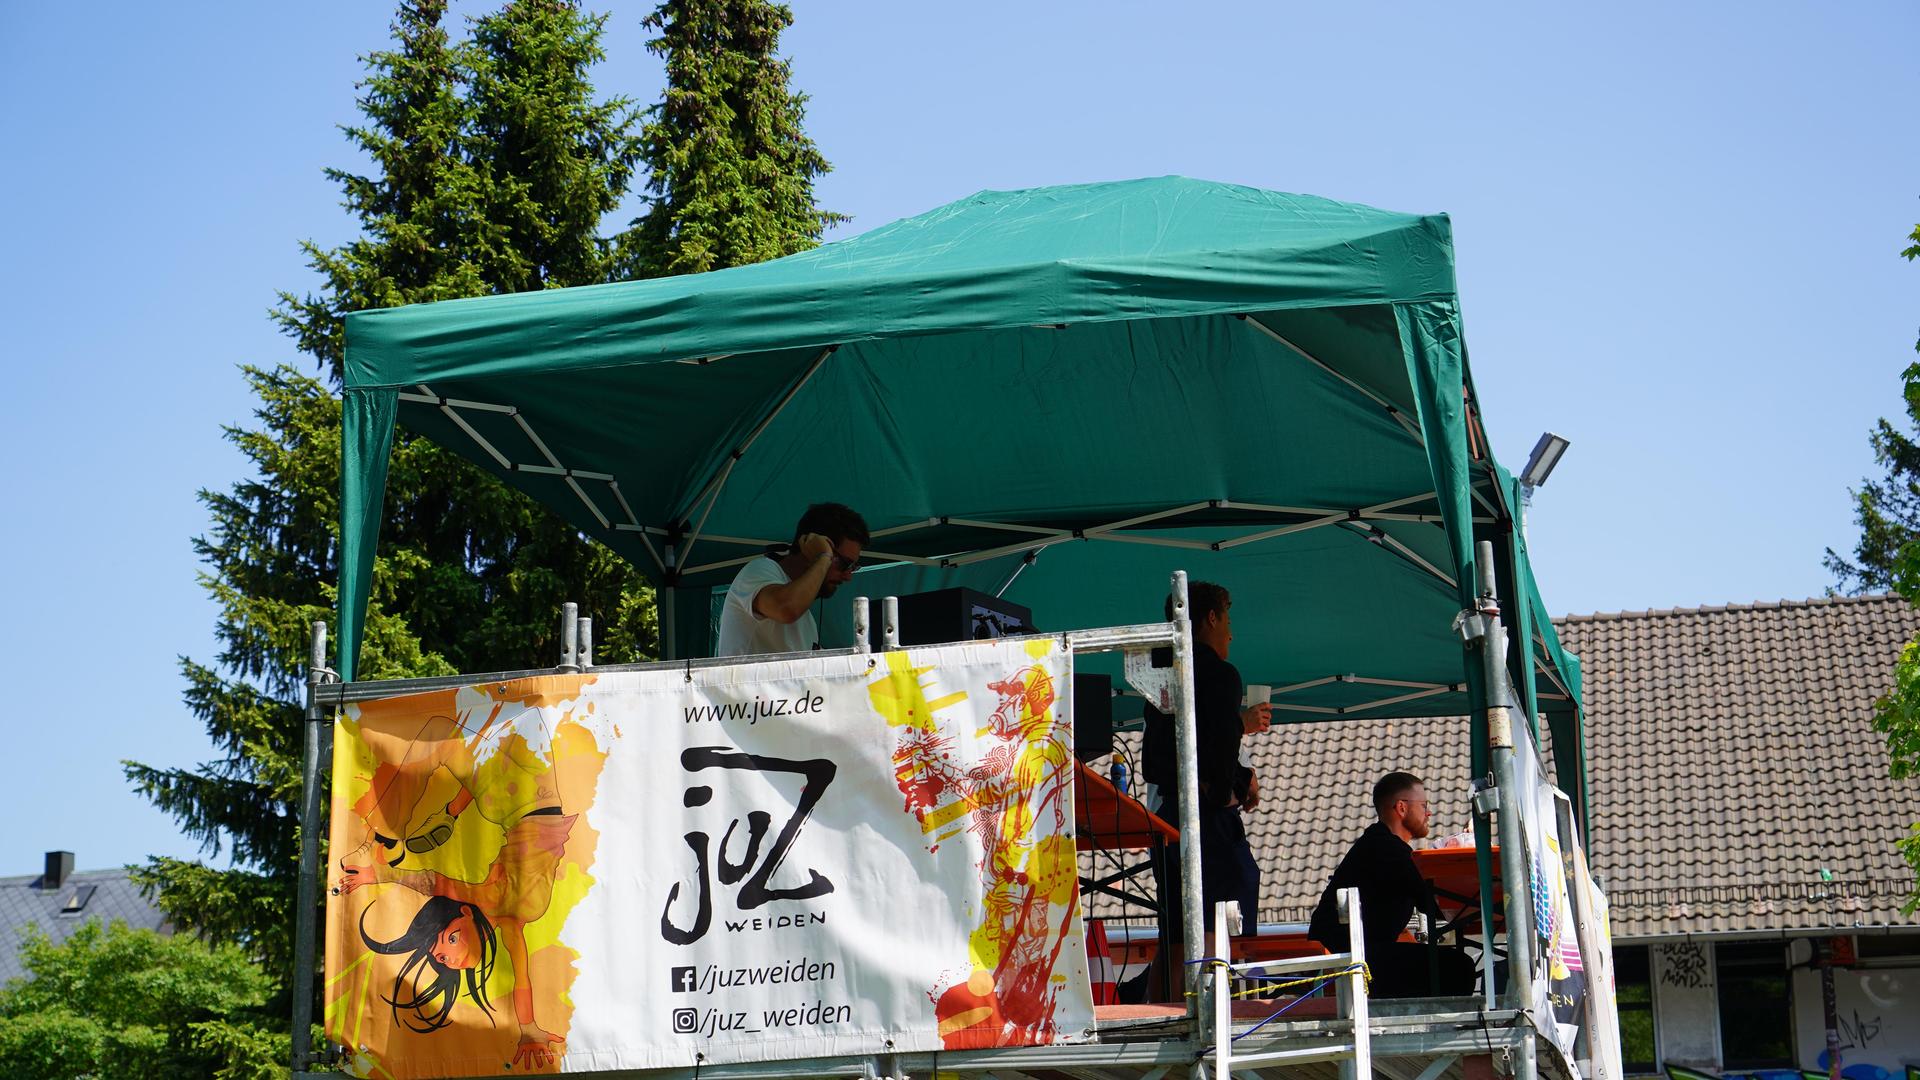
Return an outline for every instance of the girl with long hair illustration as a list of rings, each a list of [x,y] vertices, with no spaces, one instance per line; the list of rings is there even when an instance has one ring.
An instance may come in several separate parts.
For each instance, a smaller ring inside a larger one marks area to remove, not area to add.
[[[531,734],[550,755],[554,749],[536,710],[527,709],[510,725],[494,728],[504,703],[497,702],[484,724],[470,736],[461,724],[444,716],[362,714],[359,734],[376,763],[369,790],[354,806],[354,818],[365,825],[365,840],[342,857],[336,891],[344,895],[374,883],[398,885],[428,896],[404,933],[383,942],[366,930],[367,907],[360,915],[359,935],[368,948],[381,954],[404,956],[388,1000],[396,1023],[423,1035],[448,1027],[463,982],[469,998],[492,1020],[495,1012],[485,990],[500,947],[504,946],[513,976],[512,1007],[520,1032],[511,1067],[549,1069],[563,1052],[564,1037],[539,1027],[524,927],[548,911],[555,875],[577,816],[564,813],[553,760],[534,750],[526,735]],[[431,869],[403,869],[408,856],[428,854],[451,839],[457,818],[468,808],[501,830],[502,845],[480,881],[463,880]],[[454,799],[415,822],[421,800],[440,769],[460,784]],[[517,730],[524,721],[537,726],[527,733]]]

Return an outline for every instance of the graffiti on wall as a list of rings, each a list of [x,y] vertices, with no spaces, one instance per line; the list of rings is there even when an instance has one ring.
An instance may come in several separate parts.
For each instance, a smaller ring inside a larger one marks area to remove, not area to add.
[[[1661,946],[1662,960],[1661,983],[1667,986],[1692,989],[1702,989],[1710,986],[1711,982],[1706,951],[1702,945],[1690,942]]]

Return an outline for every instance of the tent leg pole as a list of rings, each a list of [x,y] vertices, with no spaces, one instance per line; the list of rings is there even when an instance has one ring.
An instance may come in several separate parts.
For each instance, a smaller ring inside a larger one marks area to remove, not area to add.
[[[295,937],[294,978],[292,992],[292,1067],[294,1072],[306,1071],[313,1062],[311,1039],[316,941],[315,910],[318,904],[318,846],[322,812],[321,785],[322,729],[325,713],[317,699],[317,689],[324,679],[327,631],[326,622],[313,623],[308,675],[307,704],[303,720],[304,751]]]
[[[660,656],[662,660],[679,660],[677,647],[676,586],[670,582],[656,588],[657,611],[660,645]],[[674,557],[673,546],[669,545],[666,550],[669,567]]]

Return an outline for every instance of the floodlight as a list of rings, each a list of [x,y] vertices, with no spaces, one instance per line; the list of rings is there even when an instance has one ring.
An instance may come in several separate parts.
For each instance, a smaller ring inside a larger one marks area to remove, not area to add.
[[[1532,451],[1519,479],[1530,489],[1543,485],[1570,444],[1568,440],[1551,432],[1545,432],[1540,437]]]

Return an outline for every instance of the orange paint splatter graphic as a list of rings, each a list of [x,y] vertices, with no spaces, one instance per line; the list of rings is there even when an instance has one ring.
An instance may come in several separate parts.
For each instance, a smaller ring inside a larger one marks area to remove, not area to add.
[[[887,653],[888,667],[868,689],[876,709],[898,732],[892,761],[905,812],[913,814],[934,852],[948,839],[966,833],[976,851],[981,921],[969,937],[970,969],[965,976],[931,990],[941,1043],[950,1050],[1053,1043],[1060,981],[1053,975],[1065,945],[1077,939],[1078,875],[1071,825],[1072,756],[1054,676],[1043,663],[1025,664],[987,686],[999,698],[986,727],[963,735],[937,719],[938,710],[965,699],[962,693],[928,702],[921,679],[929,669],[910,667],[907,653]],[[1052,643],[1031,644],[1030,659],[1044,662]]]
[[[349,1072],[394,1078],[558,1071],[566,1045],[576,953],[558,940],[567,915],[587,893],[597,836],[581,816],[593,801],[605,754],[569,708],[591,677],[560,675],[371,702],[350,710],[336,732],[326,1026],[329,1039],[349,1047]]]

